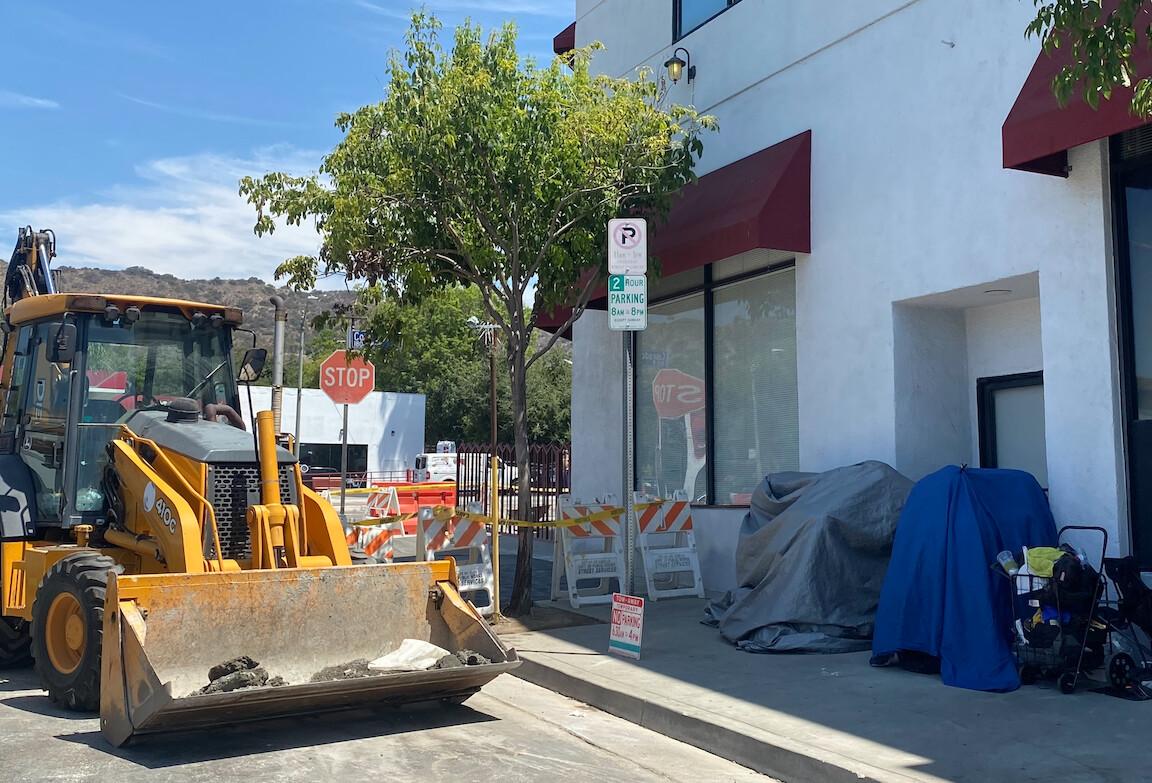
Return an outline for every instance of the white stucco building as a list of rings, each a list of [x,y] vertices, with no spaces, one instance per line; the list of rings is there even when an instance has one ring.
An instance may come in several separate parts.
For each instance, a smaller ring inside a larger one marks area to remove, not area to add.
[[[390,477],[401,478],[406,469],[412,468],[416,456],[425,450],[425,395],[373,391],[363,402],[349,406],[349,470],[374,474],[398,474]],[[320,389],[303,389],[299,438],[301,443],[301,461],[313,467],[340,470],[342,406],[336,404]],[[297,392],[295,388],[284,388],[281,430],[295,433]],[[271,409],[271,387],[252,387],[252,401],[256,411]],[[244,413],[248,415],[246,391],[241,389]]]
[[[794,469],[817,471],[869,459],[884,460],[914,479],[948,464],[1018,467],[1032,471],[1046,488],[1058,523],[1101,524],[1111,531],[1113,553],[1135,552],[1152,569],[1152,424],[1152,378],[1152,154],[1152,133],[1128,113],[1124,94],[1097,113],[1077,104],[1061,110],[1047,88],[1057,66],[1023,35],[1034,6],[1018,0],[859,0],[835,4],[769,0],[576,0],[576,24],[557,37],[558,49],[602,41],[594,69],[621,76],[647,65],[661,78],[675,50],[697,70],[669,87],[669,98],[718,117],[720,131],[706,135],[700,177],[652,239],[667,275],[650,286],[649,330],[636,336],[637,488],[689,491],[697,500],[696,523],[716,564],[710,587],[719,589],[748,495],[766,472]],[[573,326],[573,492],[584,498],[622,491],[621,405],[604,405],[622,395],[621,335],[608,330],[604,310],[594,308]]]

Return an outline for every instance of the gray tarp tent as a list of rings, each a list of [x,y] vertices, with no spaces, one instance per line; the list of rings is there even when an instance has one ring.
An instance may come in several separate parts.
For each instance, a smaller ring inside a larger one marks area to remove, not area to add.
[[[742,526],[736,552],[737,589],[707,609],[705,622],[718,627],[725,639],[750,652],[849,652],[869,649],[875,615],[899,515],[914,483],[884,463],[871,461],[822,473],[781,473],[768,476],[755,491]]]

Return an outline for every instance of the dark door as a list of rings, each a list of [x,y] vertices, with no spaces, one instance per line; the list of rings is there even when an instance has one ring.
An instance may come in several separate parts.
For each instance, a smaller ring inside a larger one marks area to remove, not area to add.
[[[1121,351],[1121,375],[1127,439],[1127,462],[1133,551],[1144,569],[1152,568],[1152,159],[1126,157],[1127,148],[1121,145],[1115,158],[1116,185],[1115,194],[1118,247],[1117,286]]]
[[[1028,373],[978,379],[977,386],[981,466],[985,467],[1023,470],[1033,475],[1043,488],[1048,486],[1043,376],[1041,372]]]

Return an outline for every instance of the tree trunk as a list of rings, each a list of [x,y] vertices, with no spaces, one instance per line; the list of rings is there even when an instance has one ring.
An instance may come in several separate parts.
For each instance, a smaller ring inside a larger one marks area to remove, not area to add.
[[[525,521],[530,519],[531,503],[531,482],[529,452],[527,410],[526,350],[531,336],[520,340],[520,345],[510,346],[509,365],[511,381],[511,392],[518,485],[518,494],[516,518]],[[526,616],[532,608],[533,558],[533,529],[523,526],[518,532],[518,545],[515,575],[510,600],[505,609],[507,615],[513,617]]]

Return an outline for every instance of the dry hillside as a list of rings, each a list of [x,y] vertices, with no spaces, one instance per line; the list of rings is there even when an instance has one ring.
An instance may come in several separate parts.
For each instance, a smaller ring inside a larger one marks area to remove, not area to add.
[[[199,301],[238,307],[244,312],[245,327],[255,331],[260,345],[271,347],[273,308],[268,299],[276,293],[284,297],[289,306],[289,345],[295,344],[294,330],[299,328],[299,315],[309,293],[278,288],[256,277],[244,279],[219,278],[186,280],[167,274],[158,274],[143,267],[136,266],[120,270],[60,267],[62,289],[66,291],[142,295]],[[350,292],[316,291],[311,294],[320,297],[319,301],[308,302],[310,314],[314,314],[339,302],[350,302],[354,297]],[[0,275],[6,267],[0,264]]]

